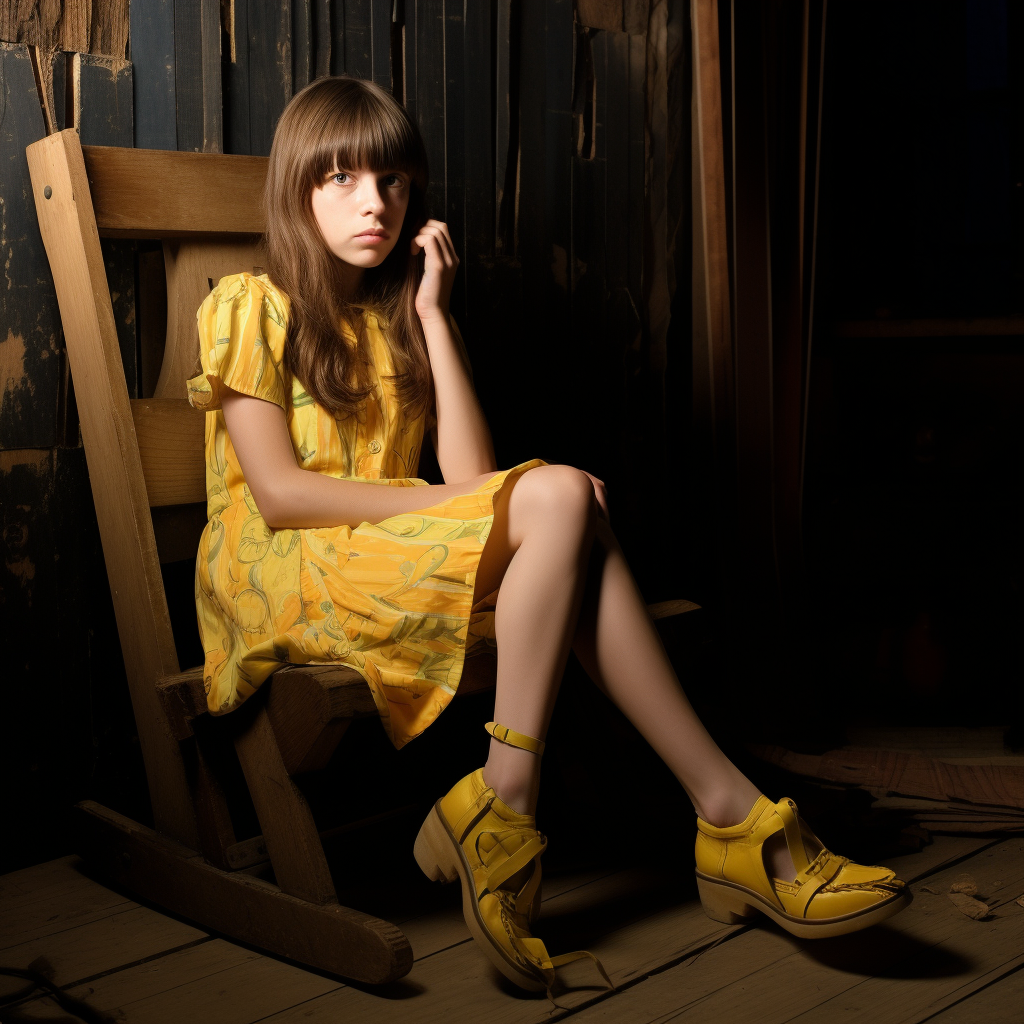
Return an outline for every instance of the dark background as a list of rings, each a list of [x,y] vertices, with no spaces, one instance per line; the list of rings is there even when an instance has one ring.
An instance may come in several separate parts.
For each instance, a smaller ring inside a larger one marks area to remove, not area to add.
[[[684,596],[701,604],[671,641],[681,679],[723,745],[753,770],[742,743],[753,738],[810,750],[842,743],[848,724],[1014,724],[1021,716],[1024,304],[1022,300],[1022,78],[1009,57],[1020,44],[1020,15],[1003,1],[810,4],[807,111],[797,104],[802,4],[725,2],[720,9],[736,393],[709,454],[693,345],[690,6],[680,0],[611,4],[545,0],[462,3],[359,0],[281,4],[236,0],[235,61],[226,28],[216,96],[202,80],[195,12],[185,0],[134,0],[126,66],[109,45],[59,44],[53,68],[53,127],[79,123],[84,143],[153,147],[267,153],[276,117],[293,91],[321,71],[376,77],[405,97],[431,152],[433,215],[449,221],[463,260],[454,300],[502,467],[535,457],[577,465],[606,480],[614,524],[648,601]],[[49,275],[24,182],[24,146],[46,131],[23,35],[2,49],[4,197],[14,269],[0,303],[5,388],[0,416],[0,500],[4,517],[2,737],[10,841],[0,851],[0,871],[69,852],[66,812],[85,796],[145,819],[145,786]],[[357,722],[323,780],[309,784],[315,803],[338,821],[432,798],[483,756],[489,697],[456,701],[421,741],[396,755],[375,721]],[[544,815],[601,814],[603,796],[653,801],[672,792],[666,773],[571,660],[549,739]],[[111,287],[120,282],[126,373],[132,395],[148,394],[145,339],[156,249],[133,243],[105,243]],[[809,137],[804,306],[791,364],[786,349],[787,227],[796,223],[794,137],[801,123]],[[190,563],[165,567],[183,666],[198,662]],[[72,51],[88,50],[78,95],[66,86]],[[760,325],[749,306],[755,270],[769,300]],[[797,434],[785,434],[778,410],[799,409]],[[440,479],[426,458],[419,475]]]

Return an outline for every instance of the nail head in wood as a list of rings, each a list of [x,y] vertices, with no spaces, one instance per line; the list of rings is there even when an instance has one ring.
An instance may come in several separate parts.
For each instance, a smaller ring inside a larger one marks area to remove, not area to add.
[[[47,200],[51,198],[52,194],[52,188],[48,185],[44,187],[44,196]]]

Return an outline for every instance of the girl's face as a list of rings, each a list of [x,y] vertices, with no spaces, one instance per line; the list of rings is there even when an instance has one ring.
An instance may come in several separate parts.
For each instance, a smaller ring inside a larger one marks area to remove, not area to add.
[[[312,191],[312,212],[330,251],[345,263],[358,268],[369,268],[379,266],[393,249],[398,240],[409,201],[410,178],[407,173],[399,171],[376,172],[364,168],[341,171],[335,169],[328,173],[321,185]]]

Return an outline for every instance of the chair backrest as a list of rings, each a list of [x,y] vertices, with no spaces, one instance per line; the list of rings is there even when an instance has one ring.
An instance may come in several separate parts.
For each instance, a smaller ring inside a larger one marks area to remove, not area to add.
[[[81,146],[75,129],[64,130],[28,146],[27,153],[40,229],[54,278],[105,560],[158,830],[195,847],[194,826],[183,761],[154,690],[157,679],[179,671],[159,563],[194,554],[197,524],[205,520],[204,415],[188,406],[185,381],[193,373],[199,352],[195,313],[213,283],[226,274],[254,268],[256,245],[264,226],[260,199],[266,176],[267,158]],[[159,239],[163,242],[167,288],[167,332],[160,374],[153,398],[129,399],[100,244],[100,237]]]

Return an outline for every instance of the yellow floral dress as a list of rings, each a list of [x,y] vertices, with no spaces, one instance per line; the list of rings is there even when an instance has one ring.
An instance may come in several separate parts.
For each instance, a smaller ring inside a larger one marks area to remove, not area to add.
[[[467,650],[481,643],[494,647],[494,593],[473,604],[476,570],[493,522],[493,499],[504,483],[545,462],[538,458],[494,474],[483,486],[442,503],[355,527],[271,529],[264,521],[245,482],[220,410],[221,385],[282,406],[298,465],[332,477],[406,487],[427,485],[416,476],[427,417],[407,417],[384,376],[393,372],[379,322],[367,314],[368,364],[376,390],[356,416],[336,417],[314,402],[295,378],[288,389],[282,364],[289,300],[264,276],[243,273],[222,278],[197,312],[203,373],[187,382],[190,404],[206,412],[206,464],[209,520],[198,549],[195,592],[199,625],[205,653],[204,678],[210,712],[220,715],[236,708],[282,665],[342,663],[358,670],[368,683],[390,740],[399,748],[422,732],[445,708],[458,687]],[[354,344],[354,333],[345,329],[346,344]]]

